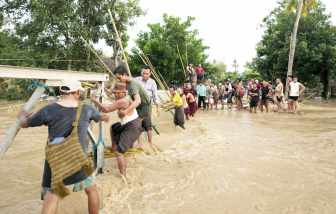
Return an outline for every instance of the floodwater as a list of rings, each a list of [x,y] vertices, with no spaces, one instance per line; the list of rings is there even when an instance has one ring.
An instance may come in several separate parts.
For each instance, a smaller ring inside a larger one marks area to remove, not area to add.
[[[145,144],[145,153],[139,153],[126,158],[127,165],[128,185],[119,176],[116,158],[105,159],[105,173],[96,177],[101,201],[100,213],[118,213],[123,214],[134,213],[249,213],[336,213],[336,133],[335,129],[336,117],[336,100],[332,100],[329,104],[323,104],[318,101],[304,101],[301,105],[304,116],[273,113],[256,113],[215,110],[207,112],[200,112],[186,124],[187,131],[174,127],[170,113],[163,112],[160,117],[153,116],[153,120],[161,134],[160,136],[154,134],[154,149]],[[0,162],[0,213],[37,213],[41,211],[40,190],[44,159],[44,148],[47,137],[47,127],[40,127],[21,130],[17,137]],[[60,202],[58,213],[87,213],[87,198],[84,192],[72,194]],[[0,142],[16,117],[17,111],[11,112],[1,109],[12,103],[3,100],[0,105]],[[108,126],[117,120],[115,113],[111,113],[113,119],[105,127],[105,135],[108,139]],[[97,124],[93,131],[97,133]],[[105,143],[110,145],[110,139]]]

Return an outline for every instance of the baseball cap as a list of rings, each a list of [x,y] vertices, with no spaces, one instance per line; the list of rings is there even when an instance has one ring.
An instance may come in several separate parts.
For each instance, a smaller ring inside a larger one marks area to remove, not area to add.
[[[78,80],[71,78],[67,79],[62,80],[60,87],[60,91],[63,92],[68,93],[75,92],[79,90],[81,91],[85,91],[86,90],[82,87],[81,82],[78,81]]]

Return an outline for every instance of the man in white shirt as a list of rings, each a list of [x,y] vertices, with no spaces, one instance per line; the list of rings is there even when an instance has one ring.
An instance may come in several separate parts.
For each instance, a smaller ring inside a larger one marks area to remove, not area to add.
[[[141,84],[142,86],[146,91],[151,101],[153,101],[157,106],[157,114],[159,117],[160,113],[160,103],[157,91],[157,85],[155,81],[151,78],[150,79],[151,71],[151,70],[149,66],[143,66],[140,77],[136,77],[135,80]],[[148,142],[152,145],[152,127],[151,116],[152,110],[150,107],[149,115],[142,122],[142,127],[146,130],[148,138]],[[138,143],[137,148],[142,148],[142,146],[141,135],[138,139]]]
[[[290,83],[287,88],[290,93],[289,96],[288,105],[288,109],[290,109],[290,105],[291,106],[293,102],[295,107],[294,114],[298,113],[297,112],[298,108],[298,100],[299,94],[301,94],[305,89],[305,88],[302,84],[297,81],[298,79],[297,77],[293,77],[293,82],[290,82]],[[300,89],[301,87],[301,91]]]

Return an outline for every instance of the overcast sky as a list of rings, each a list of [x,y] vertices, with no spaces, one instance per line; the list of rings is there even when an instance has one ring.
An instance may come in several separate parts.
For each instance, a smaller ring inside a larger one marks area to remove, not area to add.
[[[240,0],[238,1],[226,0],[141,0],[140,6],[144,9],[148,9],[146,16],[140,17],[137,21],[137,25],[134,29],[129,29],[130,40],[128,50],[135,45],[134,41],[141,30],[146,31],[150,30],[147,26],[148,23],[162,23],[162,16],[164,12],[171,16],[180,17],[184,21],[190,16],[197,18],[192,24],[191,29],[199,29],[199,38],[204,38],[203,44],[211,47],[206,52],[209,56],[208,60],[218,59],[225,60],[229,70],[233,70],[232,65],[233,60],[237,59],[240,72],[244,72],[244,66],[246,61],[250,61],[256,55],[255,47],[256,43],[261,40],[263,29],[256,29],[258,24],[261,23],[262,19],[269,14],[270,10],[276,6],[276,0]],[[327,12],[333,14],[332,21],[336,25],[336,0],[321,0],[327,7]],[[108,55],[112,55],[112,49],[108,47],[102,41],[97,47],[102,49]]]

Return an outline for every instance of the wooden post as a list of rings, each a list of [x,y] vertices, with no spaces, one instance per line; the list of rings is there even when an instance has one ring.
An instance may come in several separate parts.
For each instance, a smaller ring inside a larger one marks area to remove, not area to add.
[[[21,128],[19,119],[16,119],[12,126],[7,133],[0,145],[0,159],[1,159],[13,141],[20,130]],[[28,111],[28,112],[32,111],[38,102],[41,96],[44,92],[45,90],[43,87],[39,86],[38,86],[31,97],[30,98],[26,105],[25,104],[24,110]]]
[[[105,149],[104,144],[100,143],[97,147],[97,171],[95,172],[102,174],[104,173],[104,151]],[[99,123],[99,139],[104,139],[104,123],[105,122],[101,121]],[[104,89],[104,82],[102,82],[101,85],[101,93],[103,93]],[[99,102],[102,103],[103,103],[103,96],[100,96],[99,98]],[[102,112],[101,110],[98,111]]]

